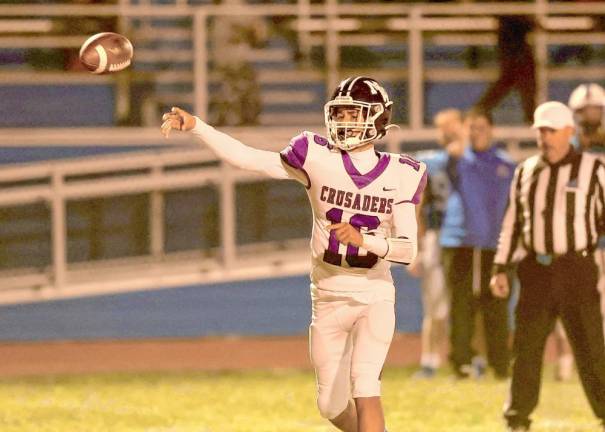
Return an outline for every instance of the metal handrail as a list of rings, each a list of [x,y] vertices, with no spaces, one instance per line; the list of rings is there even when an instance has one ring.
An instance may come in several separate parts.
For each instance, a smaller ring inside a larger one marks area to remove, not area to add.
[[[46,300],[75,295],[90,295],[133,289],[157,288],[158,283],[187,283],[224,280],[249,274],[278,275],[286,269],[304,271],[307,265],[304,242],[292,242],[280,245],[289,253],[298,256],[298,262],[289,262],[282,248],[273,254],[265,252],[248,257],[243,251],[255,246],[236,246],[235,189],[237,184],[264,180],[262,175],[234,169],[224,164],[216,166],[194,166],[199,162],[211,162],[217,158],[206,149],[199,146],[195,148],[181,147],[136,153],[19,165],[0,169],[0,183],[18,183],[0,188],[0,208],[42,202],[49,206],[52,225],[52,267],[43,269],[22,269],[15,274],[0,271],[0,279],[5,288],[0,291],[0,303]],[[115,265],[132,269],[118,272],[115,279],[107,281],[109,263],[67,265],[66,203],[71,200],[142,193],[150,193],[150,256],[117,260]],[[169,255],[163,250],[163,198],[159,192],[199,187],[209,184],[217,186],[220,198],[220,220],[221,242],[219,253],[206,265],[186,258],[178,265],[179,259],[162,264]],[[535,133],[526,127],[513,128],[495,128],[494,138],[507,142],[514,157],[520,159],[533,150],[520,148],[518,142],[531,140]],[[400,130],[390,134],[382,143],[389,150],[397,152],[408,142],[434,141],[437,132],[431,128],[418,131]],[[272,143],[264,148],[278,151],[287,141],[282,141],[284,130],[274,136],[264,128],[248,129],[243,136],[252,137],[254,142]],[[111,176],[98,180],[92,180],[83,175],[111,171]],[[19,182],[46,177],[46,183],[23,187]],[[176,135],[175,142],[188,139],[185,134]],[[137,131],[123,131],[122,139]],[[212,268],[212,277],[206,274],[208,265]],[[171,274],[170,278],[162,278],[162,273]],[[173,275],[181,272],[180,278]],[[147,259],[148,265],[140,261]]]
[[[293,16],[300,25],[296,26],[301,44],[310,44],[318,33],[325,34],[327,47],[325,79],[327,89],[333,88],[341,77],[338,46],[343,44],[348,31],[359,28],[355,23],[365,17],[383,17],[385,21],[384,31],[404,32],[407,36],[410,56],[408,79],[409,86],[410,126],[414,129],[423,128],[423,110],[424,102],[422,94],[425,72],[422,63],[422,55],[426,32],[431,32],[430,39],[439,40],[431,33],[452,34],[467,30],[491,30],[495,28],[494,17],[513,14],[534,15],[543,28],[537,30],[533,39],[537,58],[538,91],[537,98],[539,102],[546,100],[548,78],[554,76],[551,71],[547,71],[546,58],[546,46],[552,42],[565,43],[567,35],[546,32],[549,28],[568,31],[575,31],[589,27],[593,16],[605,14],[605,2],[575,3],[562,2],[550,3],[544,0],[533,2],[501,2],[496,9],[492,3],[471,3],[463,6],[448,4],[393,2],[366,3],[351,5],[341,4],[336,0],[331,0],[318,4],[300,0],[293,4],[187,5],[182,3],[171,5],[131,5],[125,0],[116,5],[80,5],[76,7],[62,4],[38,5],[34,8],[28,5],[0,5],[0,16],[47,19],[54,17],[77,16],[115,16],[123,19],[165,17],[193,17],[193,44],[192,57],[194,64],[192,73],[167,74],[162,71],[163,83],[179,76],[179,82],[185,80],[194,84],[193,99],[196,112],[205,118],[207,111],[209,74],[207,68],[209,55],[207,51],[208,29],[208,19],[217,16]],[[43,36],[39,41],[40,46],[56,46],[63,38],[67,46],[73,46],[76,42],[73,36]],[[22,46],[32,43],[34,47],[37,41],[21,37],[17,41]],[[569,43],[577,43],[578,37],[569,36]],[[586,33],[594,40],[600,34]],[[348,24],[341,29],[340,24]],[[306,51],[310,47],[300,47]]]
[[[16,206],[41,201],[50,205],[52,221],[52,268],[43,270],[52,276],[47,281],[50,299],[71,285],[72,270],[68,265],[66,255],[66,202],[70,200],[120,194],[151,193],[150,205],[157,211],[150,211],[150,250],[153,257],[162,256],[162,200],[159,192],[211,184],[218,185],[221,210],[221,254],[215,265],[215,271],[232,274],[241,262],[240,250],[235,242],[235,187],[238,183],[256,181],[263,177],[237,170],[223,164],[209,167],[190,166],[215,161],[216,157],[183,134],[175,134],[170,143],[175,148],[166,148],[157,128],[114,129],[110,128],[46,129],[0,129],[0,147],[101,145],[108,146],[155,146],[154,150],[101,157],[10,166],[0,170],[0,182],[7,183],[42,179],[42,185],[10,185],[0,188],[0,206]],[[317,34],[324,34],[328,44],[326,80],[330,89],[339,78],[339,47],[349,29],[357,28],[355,22],[365,16],[392,19],[390,31],[404,32],[409,46],[409,87],[410,127],[388,135],[384,142],[387,150],[398,153],[406,142],[430,141],[436,139],[435,130],[423,126],[423,81],[431,71],[425,71],[422,62],[423,45],[427,39],[439,37],[439,30],[458,34],[466,29],[476,30],[479,23],[483,37],[494,28],[493,16],[508,14],[535,15],[545,28],[552,27],[560,15],[568,15],[578,19],[567,21],[571,35],[549,34],[540,29],[533,39],[538,61],[539,82],[542,86],[539,99],[544,101],[546,76],[556,76],[557,71],[547,71],[545,60],[546,47],[551,41],[577,43],[581,34],[576,30],[586,17],[605,14],[605,3],[548,3],[544,1],[533,3],[499,3],[496,10],[493,3],[451,4],[372,3],[346,5],[330,0],[326,4],[286,5],[197,6],[177,5],[154,6],[108,5],[15,5],[0,5],[0,14],[3,18],[22,17],[46,19],[67,16],[106,16],[162,18],[193,17],[193,71],[162,72],[163,80],[169,81],[173,77],[194,82],[195,112],[205,119],[208,81],[207,24],[210,16],[265,16],[276,15],[300,17],[302,25],[298,27],[301,43],[312,43]],[[227,132],[250,145],[276,151],[281,149],[299,130],[284,128],[226,128]],[[495,129],[495,138],[507,141],[514,157],[519,158],[528,152],[517,144],[533,138],[533,132],[525,127]],[[64,42],[70,47],[77,43],[71,36],[41,36],[40,45]],[[101,181],[84,178],[86,174],[117,173]],[[599,76],[601,68],[584,68],[581,77]],[[84,82],[100,79],[110,83],[111,78],[81,76]],[[19,37],[19,46],[28,46],[29,39]],[[304,28],[304,23],[319,24],[321,28]],[[27,284],[41,279],[30,273]],[[323,17],[321,21],[303,21],[312,17]],[[593,40],[603,34],[589,34]],[[336,24],[346,24],[340,31]]]
[[[72,129],[43,129],[34,131],[21,129],[0,129],[0,147],[53,147],[57,146],[102,147],[125,146],[139,147],[157,146],[157,149],[136,151],[118,155],[112,154],[107,155],[31,163],[4,165],[0,171],[0,182],[24,181],[49,176],[56,172],[66,176],[124,171],[149,168],[162,168],[206,162],[218,161],[215,155],[200,142],[188,134],[176,132],[167,140],[162,137],[157,128],[74,128]],[[242,127],[244,128],[221,128],[221,130],[250,146],[266,150],[279,151],[285,147],[289,140],[300,132],[300,128]],[[434,128],[425,128],[416,130],[401,128],[391,132],[379,142],[384,145],[387,151],[398,153],[406,142],[427,142],[436,140],[438,134]],[[534,133],[527,127],[496,127],[493,132],[496,139],[509,142],[534,139]],[[324,134],[323,127],[311,130],[317,133]],[[0,187],[0,196],[3,191]]]

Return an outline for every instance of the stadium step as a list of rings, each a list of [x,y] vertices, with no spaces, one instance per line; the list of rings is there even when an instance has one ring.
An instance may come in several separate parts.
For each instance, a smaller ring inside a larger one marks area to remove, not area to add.
[[[274,125],[289,124],[293,122],[305,124],[323,122],[322,114],[308,114],[307,111],[323,106],[323,73],[313,70],[299,70],[293,60],[293,53],[285,40],[278,36],[272,36],[262,48],[251,48],[247,53],[247,59],[256,71],[258,83],[261,87],[261,97],[263,109],[259,119],[261,124]],[[132,22],[133,32],[141,45],[136,54],[138,70],[152,72],[155,78],[154,99],[160,112],[165,106],[177,104],[190,108],[194,102],[194,94],[192,86],[194,75],[193,67],[194,55],[191,42],[192,30],[181,20],[155,18],[152,19],[140,19]],[[209,97],[213,94],[222,77],[210,68],[209,75]],[[301,87],[302,82],[312,83]]]

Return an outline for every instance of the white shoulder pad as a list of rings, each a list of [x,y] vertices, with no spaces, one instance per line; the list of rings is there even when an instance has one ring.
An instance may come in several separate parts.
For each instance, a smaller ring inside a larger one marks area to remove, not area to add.
[[[426,164],[411,157],[411,156],[404,154],[400,154],[396,156],[401,167],[400,178],[400,186],[399,193],[397,197],[396,204],[407,202],[418,204],[420,196],[426,185]]]
[[[387,253],[384,257],[385,260],[405,264],[410,264],[415,258],[417,254],[417,244],[409,239],[404,237],[398,238],[387,238],[388,249]]]

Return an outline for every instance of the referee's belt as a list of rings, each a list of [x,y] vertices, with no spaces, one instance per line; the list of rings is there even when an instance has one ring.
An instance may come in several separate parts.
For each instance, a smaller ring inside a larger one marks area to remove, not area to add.
[[[534,253],[536,261],[540,264],[544,266],[549,266],[559,259],[563,257],[569,257],[574,256],[584,258],[586,258],[593,255],[594,250],[585,249],[578,251],[572,251],[562,254],[542,254]]]

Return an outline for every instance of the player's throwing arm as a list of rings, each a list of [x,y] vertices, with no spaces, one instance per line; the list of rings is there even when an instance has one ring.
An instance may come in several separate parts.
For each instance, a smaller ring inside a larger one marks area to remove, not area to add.
[[[221,159],[239,168],[264,174],[276,179],[282,179],[293,178],[293,174],[287,173],[282,165],[279,153],[275,152],[256,149],[246,145],[226,134],[219,131],[182,109],[174,106],[170,111],[164,114],[162,120],[161,132],[168,139],[171,130],[189,131],[196,137],[203,142]]]

